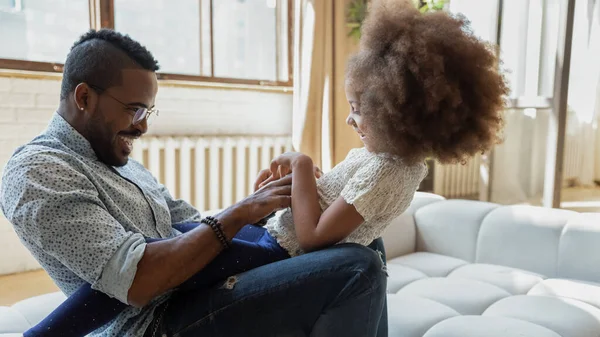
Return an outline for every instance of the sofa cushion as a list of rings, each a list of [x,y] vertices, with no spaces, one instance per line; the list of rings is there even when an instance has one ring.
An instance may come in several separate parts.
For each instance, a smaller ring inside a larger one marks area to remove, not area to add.
[[[428,276],[433,277],[445,276],[455,269],[468,263],[463,260],[447,256],[425,252],[419,252],[411,254],[392,259],[387,264],[399,264],[420,271]]]
[[[562,278],[575,279],[596,282],[600,283],[600,248],[600,213],[586,213],[573,216],[564,229],[559,245],[558,260],[558,277]]]
[[[506,317],[467,316],[458,316],[442,321],[430,329],[423,337],[520,337],[561,337],[558,333],[539,325],[525,321]]]
[[[415,214],[415,220],[417,228],[417,251],[425,251],[440,254],[457,258],[474,263],[475,258],[477,239],[481,224],[486,215],[499,206],[496,204],[481,202],[462,200],[449,200],[443,202],[435,203],[419,209]]]
[[[456,311],[438,302],[424,298],[409,295],[397,294],[390,294],[388,297],[388,307],[389,337],[422,337],[425,332],[437,323],[446,319],[459,315]]]
[[[543,326],[556,332],[560,335],[566,337],[597,337],[600,330],[600,309],[580,301],[562,298],[526,295],[519,295],[503,299],[494,304],[484,312],[483,316],[497,316],[510,317],[527,321]]]
[[[584,302],[594,306],[600,309],[600,284],[591,282],[561,279],[548,279],[541,282],[531,289],[528,293],[528,295],[559,297],[568,298]]]
[[[25,331],[31,327],[31,326],[25,317],[18,311],[11,307],[0,307],[0,334],[5,333],[14,333],[21,332]]]
[[[22,314],[32,327],[37,324],[64,301],[67,297],[61,292],[54,292],[54,293],[37,296],[21,301],[13,305],[12,308],[22,313]]]
[[[491,284],[501,288],[512,294],[525,294],[533,288],[537,284],[543,280],[545,276],[531,272],[515,268],[488,264],[467,264],[456,269],[447,276],[450,278],[460,278],[477,280]]]
[[[387,287],[387,293],[395,293],[403,287],[412,282],[421,279],[428,277],[424,273],[415,269],[398,264],[388,264],[387,267],[388,274]]]
[[[48,294],[33,297],[19,302],[10,307],[0,306],[0,337],[6,337],[6,334],[15,333],[17,337],[22,335],[20,334],[38,323],[67,298],[62,292],[56,292]]]
[[[428,278],[416,281],[402,288],[398,293],[402,295],[411,295],[426,298],[441,303],[453,309],[463,315],[470,315],[481,314],[492,304],[503,298],[510,296],[508,292],[501,288],[487,283],[475,280],[454,278]]]
[[[476,262],[501,265],[532,271],[550,277],[555,277],[557,272],[558,248],[561,234],[570,217],[575,216],[575,212],[563,210],[520,205],[500,207],[494,210],[484,219],[480,229],[477,247]]]

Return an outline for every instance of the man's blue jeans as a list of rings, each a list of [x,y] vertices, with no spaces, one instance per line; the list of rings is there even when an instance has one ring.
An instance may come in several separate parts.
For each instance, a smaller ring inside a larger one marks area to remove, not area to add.
[[[175,293],[165,306],[159,307],[155,313],[156,319],[148,329],[147,336],[151,336],[157,322],[156,336],[191,336],[266,337],[273,336],[298,337],[303,336],[326,337],[336,336],[353,337],[387,337],[387,311],[385,298],[386,276],[383,260],[378,252],[383,252],[382,240],[378,239],[368,248],[353,244],[338,245],[328,249],[277,262],[240,274],[212,288],[201,290],[182,291]]]

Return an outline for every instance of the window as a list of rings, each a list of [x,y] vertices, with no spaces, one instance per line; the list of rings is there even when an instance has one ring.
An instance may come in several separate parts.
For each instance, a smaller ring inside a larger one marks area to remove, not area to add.
[[[198,0],[180,0],[176,1],[162,0],[114,0],[114,29],[129,35],[147,47],[159,62],[162,72],[177,74],[194,75],[201,75],[200,70],[201,61],[200,56],[200,22],[199,18],[200,8]]]
[[[513,1],[491,0],[482,1],[478,0],[451,0],[450,5],[450,11],[463,13],[471,22],[474,32],[481,38],[496,44],[498,36],[501,38],[500,44],[502,64],[502,68],[509,71],[505,74],[511,87],[511,94],[513,98],[521,97],[552,96],[558,32],[559,6],[559,0],[535,0]],[[499,19],[499,5],[502,6],[502,17]],[[500,36],[497,34],[500,27]]]
[[[61,71],[63,62],[73,42],[91,26],[95,28],[111,28],[129,35],[147,47],[157,59],[161,67],[159,79],[214,81],[230,83],[291,86],[292,0],[68,0],[0,0],[0,44],[12,47],[0,49],[0,68],[48,71]]]
[[[88,0],[72,0],[68,1],[52,0],[0,0],[0,52],[0,59],[7,59],[7,62],[0,62],[0,68],[6,63],[13,66],[24,65],[23,69],[32,70],[36,69],[18,60],[51,63],[60,63],[64,60],[71,46],[78,36],[89,29],[89,21]],[[60,71],[62,67],[55,67],[48,70]]]

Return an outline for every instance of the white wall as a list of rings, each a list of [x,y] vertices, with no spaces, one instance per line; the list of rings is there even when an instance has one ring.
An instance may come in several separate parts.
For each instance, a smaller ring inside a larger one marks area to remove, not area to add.
[[[247,90],[192,87],[179,87],[160,85],[156,105],[160,110],[160,117],[152,124],[149,134],[174,135],[223,134],[242,135],[291,135],[292,97],[291,93],[255,91]],[[0,77],[0,167],[4,167],[16,147],[28,141],[43,130],[58,104],[60,85],[60,79],[33,79]],[[38,264],[21,244],[8,221],[0,215],[0,275],[40,268]]]
[[[596,116],[596,120],[594,126],[595,137],[596,143],[595,147],[596,151],[595,158],[595,180],[600,182],[600,112]],[[596,111],[600,111],[600,98],[596,102]],[[600,97],[600,84],[597,89],[597,97]]]

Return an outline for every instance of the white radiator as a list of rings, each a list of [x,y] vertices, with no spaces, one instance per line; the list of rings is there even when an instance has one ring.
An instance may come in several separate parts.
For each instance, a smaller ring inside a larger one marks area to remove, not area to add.
[[[147,167],[160,182],[165,185],[174,197],[184,199],[202,211],[224,208],[242,199],[252,192],[254,181],[260,169],[268,168],[272,159],[281,153],[292,150],[291,138],[267,136],[257,137],[225,137],[219,136],[197,137],[174,137],[162,136],[158,137],[146,136],[135,142],[132,157]],[[479,166],[481,158],[478,156],[464,165],[436,165],[434,170],[434,193],[450,198],[477,198],[479,191]]]
[[[267,136],[261,137],[223,137],[219,136],[205,137],[155,137],[148,136],[140,138],[134,145],[134,151],[132,157],[147,167],[160,182],[165,185],[175,198],[180,198],[186,200],[200,210],[217,209],[226,207],[242,199],[252,192],[254,181],[260,169],[268,168],[272,159],[276,156],[292,149],[291,138]]]
[[[481,156],[479,154],[465,164],[441,165],[436,163],[434,173],[434,193],[449,198],[459,198],[478,199],[480,190],[479,187],[479,179]]]
[[[565,138],[565,142],[563,168],[563,180],[566,185],[573,179],[577,180],[580,175],[581,175],[583,159],[582,137],[578,134],[573,135],[567,134]]]

